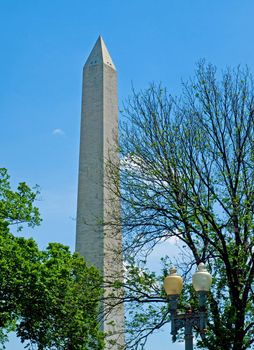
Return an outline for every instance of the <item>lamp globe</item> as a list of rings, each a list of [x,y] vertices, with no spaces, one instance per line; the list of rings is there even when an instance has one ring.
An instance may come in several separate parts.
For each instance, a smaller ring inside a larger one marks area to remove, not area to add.
[[[200,291],[209,292],[212,282],[212,277],[208,271],[207,271],[204,263],[200,263],[198,266],[197,271],[193,276],[192,279],[192,283],[194,288],[196,292],[202,292]]]
[[[168,296],[175,295],[180,295],[183,287],[183,282],[182,277],[177,274],[177,271],[175,267],[174,267],[170,269],[170,272],[168,276],[164,279],[164,287],[165,291]]]

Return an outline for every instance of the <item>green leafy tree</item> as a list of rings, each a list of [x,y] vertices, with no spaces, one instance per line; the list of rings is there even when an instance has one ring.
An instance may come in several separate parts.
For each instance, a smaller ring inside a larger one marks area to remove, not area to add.
[[[83,258],[76,254],[71,255],[68,248],[56,243],[50,243],[46,251],[39,253],[39,258],[34,265],[29,263],[30,274],[30,278],[23,283],[24,293],[22,293],[22,300],[20,300],[21,311],[19,320],[17,327],[17,335],[24,341],[29,341],[30,344],[36,344],[39,349],[67,349],[71,350],[96,349],[103,349],[103,336],[98,324],[98,301],[101,296],[101,278],[96,268],[87,266]],[[31,254],[33,259],[35,254]]]
[[[197,264],[204,261],[213,276],[213,285],[209,301],[210,306],[208,331],[205,342],[198,342],[197,347],[204,347],[210,350],[244,350],[253,348],[254,338],[253,300],[254,254],[254,92],[252,76],[247,69],[238,68],[225,70],[219,77],[215,67],[201,62],[198,66],[195,77],[183,85],[183,92],[180,98],[174,98],[161,86],[151,85],[147,90],[136,93],[126,102],[123,113],[125,119],[121,128],[120,148],[121,158],[120,176],[114,162],[109,159],[108,166],[110,178],[114,180],[111,189],[122,204],[122,217],[120,223],[116,217],[112,225],[121,225],[125,239],[125,250],[126,258],[133,257],[135,264],[130,264],[130,271],[143,259],[143,269],[139,269],[140,274],[127,274],[125,300],[131,303],[129,309],[128,341],[129,347],[142,349],[148,335],[170,320],[161,286],[161,277],[156,276],[145,269],[146,258],[158,243],[174,238],[178,238],[185,257],[175,262],[186,279],[185,297],[194,297],[190,281],[190,273]]]
[[[0,325],[2,346],[7,340],[7,335],[10,330],[16,331],[17,336],[31,348],[35,346],[39,349],[67,349],[72,350],[103,349],[104,345],[103,334],[99,328],[98,319],[98,304],[101,297],[101,276],[96,268],[87,266],[83,258],[75,254],[71,254],[68,247],[55,243],[50,243],[45,251],[41,251],[34,240],[15,236],[9,231],[12,224],[18,225],[19,230],[25,223],[31,226],[38,225],[41,221],[38,209],[33,205],[38,193],[37,188],[33,191],[24,183],[19,184],[16,192],[11,189],[6,169],[0,169]]]

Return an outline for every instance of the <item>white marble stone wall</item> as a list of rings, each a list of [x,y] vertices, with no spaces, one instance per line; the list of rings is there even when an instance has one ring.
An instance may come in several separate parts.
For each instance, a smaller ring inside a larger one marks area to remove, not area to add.
[[[114,207],[110,208],[112,204],[110,193],[105,185],[108,181],[105,169],[109,153],[115,145],[118,126],[117,74],[114,65],[102,39],[99,38],[84,67],[83,76],[82,108],[81,123],[78,200],[76,244],[76,251],[85,257],[86,261],[98,267],[103,274],[106,283],[122,277],[121,232],[103,224],[110,222],[112,213],[120,212],[119,203],[114,197]],[[116,341],[119,345],[114,345],[108,340],[106,348],[114,350],[120,349],[124,344],[124,310],[123,305],[111,308],[115,300],[109,297],[115,291],[111,288],[105,286],[104,295],[106,299],[101,308],[106,313],[102,325],[105,332],[111,334],[108,339]],[[117,153],[113,156],[117,158]]]

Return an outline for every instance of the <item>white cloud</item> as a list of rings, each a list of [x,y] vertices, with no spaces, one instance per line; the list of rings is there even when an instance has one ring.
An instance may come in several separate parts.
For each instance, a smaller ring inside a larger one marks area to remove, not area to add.
[[[57,128],[53,130],[52,135],[59,136],[65,135],[65,133],[62,129],[58,128]]]
[[[172,245],[172,244],[175,245],[179,242],[179,237],[177,236],[172,236],[170,237],[166,240],[165,238],[165,242],[166,242]]]

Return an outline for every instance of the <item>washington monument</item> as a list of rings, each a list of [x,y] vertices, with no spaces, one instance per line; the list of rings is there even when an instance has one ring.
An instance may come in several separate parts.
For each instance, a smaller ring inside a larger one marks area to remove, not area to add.
[[[116,149],[117,143],[118,119],[117,78],[116,69],[103,40],[99,37],[84,66],[83,73],[82,105],[81,120],[78,195],[76,239],[76,251],[83,255],[88,263],[95,265],[102,273],[106,284],[116,278],[121,278],[122,270],[121,243],[121,230],[110,228],[105,223],[110,221],[113,214],[119,213],[119,202],[114,200],[114,209],[110,197],[110,192],[106,185],[110,180],[107,176],[107,158],[113,151],[113,158],[117,160],[118,156]],[[113,289],[105,286],[104,291],[105,300],[102,304],[102,328],[108,337],[106,339],[107,349],[116,349],[124,345],[124,310],[123,305],[111,308],[108,301]]]

